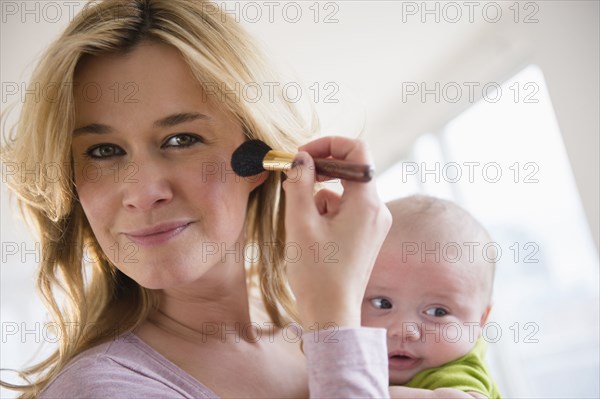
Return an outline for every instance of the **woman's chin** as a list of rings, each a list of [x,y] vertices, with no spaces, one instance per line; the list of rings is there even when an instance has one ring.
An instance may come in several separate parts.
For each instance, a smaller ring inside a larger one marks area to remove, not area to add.
[[[198,270],[190,271],[180,270],[182,271],[172,270],[153,270],[152,265],[146,268],[147,273],[139,273],[121,270],[138,284],[147,289],[157,290],[181,287],[185,286],[199,280],[204,273],[198,273]]]

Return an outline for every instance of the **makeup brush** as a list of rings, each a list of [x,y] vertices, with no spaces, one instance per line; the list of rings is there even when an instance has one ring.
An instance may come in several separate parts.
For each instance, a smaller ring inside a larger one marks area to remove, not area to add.
[[[291,169],[295,154],[273,150],[265,143],[260,140],[249,140],[240,145],[233,153],[231,162],[234,172],[241,177],[247,177],[257,175],[265,170],[280,171],[285,171]],[[370,165],[352,163],[347,161],[332,159],[322,159],[316,158],[314,161],[316,173],[322,175],[334,178],[338,178],[351,181],[363,182],[367,182],[372,179],[374,172],[374,168]]]

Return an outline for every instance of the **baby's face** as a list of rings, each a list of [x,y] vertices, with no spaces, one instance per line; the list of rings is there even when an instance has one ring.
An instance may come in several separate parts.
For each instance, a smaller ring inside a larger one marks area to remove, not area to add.
[[[379,255],[366,291],[362,307],[362,325],[386,328],[389,360],[390,384],[403,385],[419,372],[426,369],[440,366],[467,354],[474,346],[489,311],[487,296],[482,293],[479,268],[484,266],[466,260],[453,263],[445,261],[443,255],[437,262],[433,253],[429,253],[423,263],[421,250],[415,255],[402,254],[402,233],[392,230],[385,242]],[[435,242],[426,242],[424,248],[430,249],[435,248]],[[405,242],[418,242],[404,238]]]

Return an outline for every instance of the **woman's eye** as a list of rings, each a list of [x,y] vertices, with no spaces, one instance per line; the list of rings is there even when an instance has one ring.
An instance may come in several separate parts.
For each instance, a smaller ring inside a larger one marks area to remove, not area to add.
[[[103,159],[110,158],[117,155],[123,155],[124,151],[117,146],[110,144],[101,144],[93,147],[89,149],[86,153],[87,156],[94,159]]]
[[[375,299],[371,299],[371,303],[377,308],[382,309],[391,309],[392,307],[392,303],[388,300],[384,298],[373,298]]]
[[[188,134],[178,134],[171,137],[165,142],[164,147],[188,147],[198,142],[202,142],[201,138],[194,135]]]
[[[448,315],[448,311],[442,308],[438,307],[434,307],[434,308],[427,309],[425,312],[427,315],[435,317],[442,317]]]

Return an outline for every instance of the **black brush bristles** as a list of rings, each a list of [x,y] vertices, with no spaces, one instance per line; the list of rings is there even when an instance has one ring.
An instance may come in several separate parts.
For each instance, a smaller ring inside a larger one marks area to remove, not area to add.
[[[263,164],[263,160],[267,153],[272,150],[268,145],[260,140],[249,140],[240,145],[233,153],[231,163],[233,170],[236,174],[242,177],[248,177],[256,175],[264,171]]]

